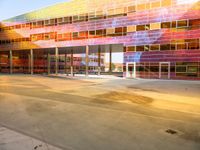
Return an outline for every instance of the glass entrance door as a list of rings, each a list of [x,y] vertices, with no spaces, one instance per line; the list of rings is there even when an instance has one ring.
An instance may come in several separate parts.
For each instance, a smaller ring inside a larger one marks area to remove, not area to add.
[[[170,79],[170,62],[160,62],[159,67],[159,78],[162,79]]]
[[[136,78],[136,63],[134,62],[130,63],[127,63],[126,66],[126,77],[129,78]]]

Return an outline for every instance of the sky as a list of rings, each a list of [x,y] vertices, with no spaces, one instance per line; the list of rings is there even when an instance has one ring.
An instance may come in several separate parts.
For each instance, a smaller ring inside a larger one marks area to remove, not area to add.
[[[61,2],[66,2],[70,0],[0,0],[0,21],[3,20],[19,15],[35,10],[48,6]]]

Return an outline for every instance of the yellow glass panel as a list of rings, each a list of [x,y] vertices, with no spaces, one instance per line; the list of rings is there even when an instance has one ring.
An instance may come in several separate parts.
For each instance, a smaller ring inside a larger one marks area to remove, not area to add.
[[[150,8],[150,3],[146,3],[146,10],[149,10]]]
[[[136,30],[136,26],[134,25],[132,26],[128,26],[127,28],[127,32],[135,32]]]
[[[136,11],[136,6],[128,6],[128,13],[131,13]]]
[[[150,25],[150,29],[153,30],[161,29],[161,23],[151,23]]]
[[[172,2],[172,0],[162,0],[161,5],[162,7],[166,7],[171,6]]]
[[[130,46],[126,48],[126,51],[129,52],[134,52],[136,48],[135,46]]]
[[[146,4],[138,4],[137,7],[137,11],[141,11],[146,9]]]
[[[153,2],[152,1],[151,6],[152,10],[154,8],[159,8],[160,6],[160,1],[156,1],[158,2]]]
[[[107,30],[106,28],[106,33],[109,34],[114,34],[115,32],[115,28],[108,28]]]
[[[194,10],[200,10],[200,1],[198,2],[196,2],[191,9]]]
[[[115,11],[116,14],[124,14],[124,8],[123,7],[121,8],[116,8]]]
[[[108,16],[111,16],[115,14],[115,10],[114,9],[110,9],[109,11],[108,9]]]

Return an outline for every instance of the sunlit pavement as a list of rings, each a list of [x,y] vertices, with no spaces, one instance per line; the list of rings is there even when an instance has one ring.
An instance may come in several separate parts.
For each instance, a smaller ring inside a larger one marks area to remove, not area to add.
[[[24,135],[47,144],[53,145],[52,150],[62,149],[71,150],[180,150],[200,150],[200,81],[177,81],[137,79],[102,78],[95,78],[55,76],[49,76],[9,75],[0,75],[0,125],[6,129],[10,129],[17,134]],[[0,141],[0,150],[12,150],[12,142],[5,144]],[[48,150],[48,147],[36,147],[40,150],[42,148]],[[0,139],[4,136],[0,132]],[[16,143],[23,143],[23,140]]]

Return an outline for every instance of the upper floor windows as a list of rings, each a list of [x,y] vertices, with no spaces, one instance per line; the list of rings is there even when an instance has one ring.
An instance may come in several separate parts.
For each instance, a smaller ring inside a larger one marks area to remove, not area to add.
[[[72,17],[61,17],[63,18],[58,18],[57,21],[58,24],[68,24],[72,23]]]
[[[131,25],[133,26],[127,26],[127,32],[135,32],[136,30],[136,25]]]
[[[136,12],[136,6],[135,5],[133,6],[128,6],[127,11],[127,13],[132,13]]]
[[[55,40],[56,36],[57,35],[53,32],[48,32],[50,33],[35,34],[31,35],[31,41],[32,41],[35,42],[33,41],[47,40]]]
[[[173,40],[169,43],[163,44],[156,44],[146,45],[134,46],[130,46],[126,47],[126,52],[136,52],[153,51],[161,51],[178,50],[199,50],[200,48],[200,39],[175,39],[177,40]]]
[[[56,25],[57,21],[57,19],[52,19],[48,20],[45,20],[44,23],[45,26],[51,26]]]
[[[151,2],[151,9],[157,8],[161,7],[161,1],[159,0],[157,1]]]
[[[72,40],[72,36],[71,33],[64,33],[62,34],[57,34],[57,41],[65,41]]]
[[[79,14],[81,15],[76,15],[72,16],[72,22],[75,23],[79,22],[88,21],[88,14]]]
[[[161,24],[161,28],[171,28],[171,22],[162,22]]]
[[[136,30],[136,31],[140,31],[149,30],[150,29],[150,25],[148,24],[144,25],[137,25]]]
[[[107,10],[107,18],[118,17],[119,16],[123,16],[127,14],[126,8],[124,7],[120,7],[122,8],[115,8]]]
[[[160,45],[158,44],[152,44],[154,45],[150,45],[150,51],[159,51],[160,49]]]
[[[179,28],[186,27],[188,26],[188,20],[181,20],[177,21],[177,26],[175,27]]]
[[[150,26],[151,31],[152,30],[156,30],[161,29],[161,23],[159,22],[157,23],[151,23]]]

